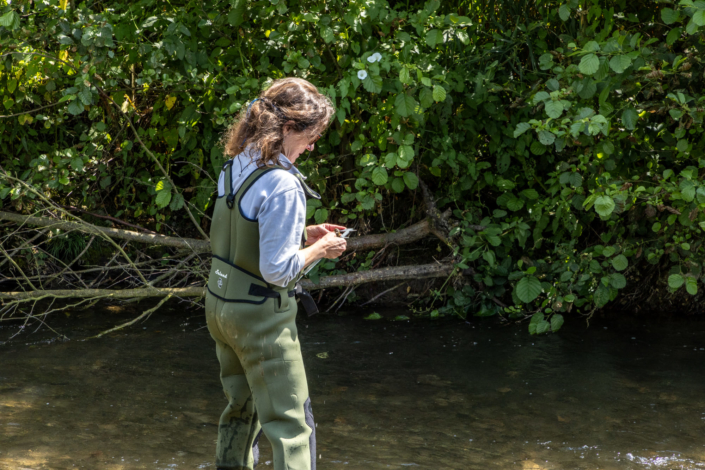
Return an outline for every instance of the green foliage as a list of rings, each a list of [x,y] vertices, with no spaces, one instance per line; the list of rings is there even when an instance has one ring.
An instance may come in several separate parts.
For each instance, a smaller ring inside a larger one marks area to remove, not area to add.
[[[686,0],[673,4],[596,0],[492,2],[282,1],[208,1],[177,6],[157,0],[110,4],[72,4],[65,11],[53,1],[0,6],[0,51],[0,91],[3,113],[11,115],[49,106],[38,111],[0,120],[0,144],[4,168],[45,191],[51,197],[155,227],[183,223],[186,203],[200,220],[213,204],[214,181],[224,160],[217,141],[228,123],[273,79],[286,76],[306,77],[333,100],[338,112],[312,158],[303,157],[300,166],[324,198],[308,205],[307,216],[319,223],[329,218],[348,225],[363,217],[382,229],[389,212],[407,211],[392,221],[392,229],[420,212],[410,201],[421,179],[434,189],[440,210],[452,209],[458,265],[473,268],[472,285],[448,289],[446,311],[517,318],[534,311],[529,328],[535,334],[559,330],[565,313],[602,308],[633,284],[629,278],[635,271],[658,267],[669,274],[668,286],[695,294],[702,275],[705,249],[700,241],[705,225],[703,66],[705,3]],[[33,202],[20,188],[0,182],[1,203],[28,210]],[[178,187],[173,188],[126,124],[124,113],[132,119],[145,146],[152,151]],[[492,298],[514,305],[502,310]],[[362,260],[352,269],[368,269]]]

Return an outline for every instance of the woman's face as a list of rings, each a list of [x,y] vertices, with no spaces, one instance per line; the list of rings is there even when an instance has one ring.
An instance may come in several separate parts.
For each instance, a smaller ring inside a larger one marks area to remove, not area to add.
[[[296,132],[286,127],[284,131],[283,148],[283,153],[293,164],[305,150],[313,151],[314,147],[314,142],[319,135],[317,132],[306,131],[300,132]]]

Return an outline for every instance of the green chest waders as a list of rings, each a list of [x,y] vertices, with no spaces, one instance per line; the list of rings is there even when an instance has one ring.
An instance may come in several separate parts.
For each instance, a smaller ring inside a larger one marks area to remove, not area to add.
[[[281,171],[281,167],[256,169],[246,180],[235,195],[232,188],[230,161],[225,166],[225,194],[219,197],[215,206],[211,229],[212,263],[206,294],[206,318],[209,331],[216,343],[216,352],[221,368],[221,380],[228,403],[220,418],[215,465],[220,469],[253,469],[258,455],[257,440],[262,430],[272,445],[275,470],[315,470],[315,428],[295,320],[297,311],[295,281],[284,287],[274,286],[264,281],[259,268],[259,224],[243,215],[239,202],[255,181],[269,171]],[[301,180],[302,186],[307,194],[313,193]]]

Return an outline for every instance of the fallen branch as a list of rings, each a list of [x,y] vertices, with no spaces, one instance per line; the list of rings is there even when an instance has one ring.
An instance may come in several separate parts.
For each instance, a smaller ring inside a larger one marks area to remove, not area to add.
[[[18,292],[0,292],[0,299],[15,301],[37,300],[55,298],[79,298],[100,297],[104,299],[117,299],[159,297],[170,295],[174,297],[201,297],[205,295],[205,288],[200,286],[181,288],[147,288],[125,289],[85,289],[49,290]],[[434,277],[444,277],[450,275],[455,268],[452,264],[434,264],[391,267],[372,270],[325,277],[317,284],[307,279],[301,281],[302,287],[308,290],[314,290],[335,287],[356,285],[371,282],[380,282],[394,280],[427,278]]]
[[[431,233],[429,219],[425,219],[407,228],[391,233],[386,233],[347,238],[347,251],[363,251],[381,247],[390,244],[402,245],[412,243],[421,239],[427,236]]]
[[[159,297],[170,295],[174,297],[200,297],[204,295],[204,287],[199,287],[175,288],[146,288],[124,289],[81,289],[49,290],[18,292],[0,292],[0,299],[21,301],[30,300],[37,300],[57,298],[83,298],[100,297],[105,300],[116,299],[136,298]]]
[[[85,222],[83,223],[71,222],[44,217],[28,216],[0,211],[0,220],[9,220],[19,224],[25,224],[42,227],[48,227],[53,229],[72,230],[76,230],[92,234],[104,234],[110,237],[154,245],[170,246],[178,248],[190,249],[196,252],[205,252],[210,250],[210,243],[207,241],[189,238],[172,237],[163,235],[155,234],[140,233],[133,231],[98,226]]]
[[[184,238],[155,234],[140,233],[128,230],[97,226],[86,222],[82,224],[44,217],[30,216],[0,211],[0,220],[7,220],[20,224],[24,224],[55,229],[70,230],[76,230],[92,234],[102,233],[114,238],[122,239],[146,244],[168,246],[192,250],[197,253],[210,251],[210,245],[208,241],[190,238]],[[404,245],[415,242],[431,234],[431,224],[429,219],[425,219],[409,227],[392,233],[377,234],[351,238],[347,239],[347,251],[362,251],[381,247],[390,244]]]
[[[416,279],[435,277],[445,277],[451,274],[454,269],[453,264],[445,264],[433,263],[431,264],[390,267],[371,270],[331,276],[321,278],[319,283],[315,284],[311,281],[307,279],[301,281],[302,287],[308,290],[313,290],[333,287],[348,286],[372,282],[380,282],[393,280]]]

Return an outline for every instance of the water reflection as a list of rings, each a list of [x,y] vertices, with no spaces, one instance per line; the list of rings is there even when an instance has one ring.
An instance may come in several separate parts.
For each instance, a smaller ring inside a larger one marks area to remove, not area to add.
[[[705,405],[702,361],[705,356],[705,325],[695,323],[583,328],[576,320],[561,335],[538,339],[527,336],[523,329],[499,328],[493,321],[468,324],[453,322],[364,322],[355,317],[315,317],[301,322],[300,329],[317,424],[319,468],[372,469],[484,469],[488,468],[547,469],[705,469]],[[54,325],[73,341],[52,343],[50,334],[25,332],[0,347],[0,469],[66,469],[71,468],[138,469],[212,468],[218,416],[224,405],[212,344],[199,312],[184,313],[177,308],[157,313],[147,324],[95,341],[79,341],[136,314],[131,309],[103,310]],[[271,468],[271,450],[263,442],[262,468]],[[16,333],[16,327],[0,326],[0,342]]]

